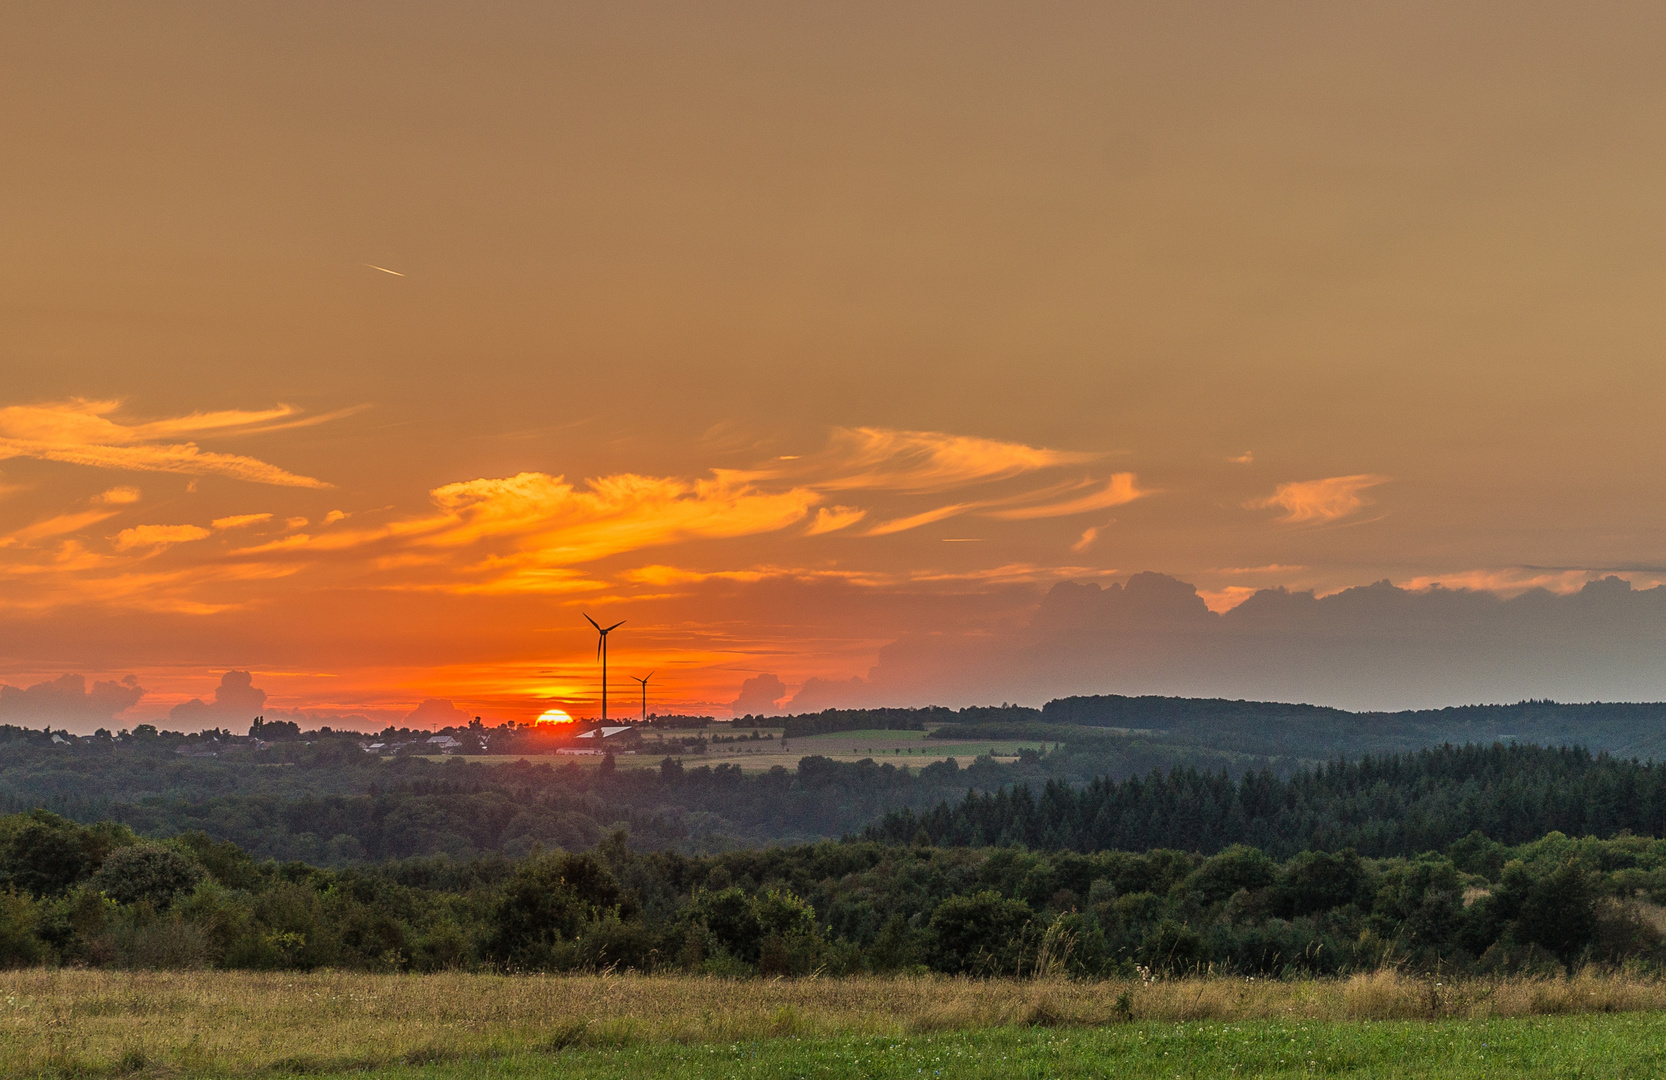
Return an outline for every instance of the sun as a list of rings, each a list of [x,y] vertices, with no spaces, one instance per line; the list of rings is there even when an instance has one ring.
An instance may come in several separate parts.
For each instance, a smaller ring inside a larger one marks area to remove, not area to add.
[[[564,710],[557,708],[553,708],[546,711],[539,716],[536,723],[540,725],[547,724],[569,724],[574,722],[571,716]]]

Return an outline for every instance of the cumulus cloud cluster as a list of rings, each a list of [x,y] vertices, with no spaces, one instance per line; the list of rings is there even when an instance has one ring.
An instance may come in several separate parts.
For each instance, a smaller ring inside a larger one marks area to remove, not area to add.
[[[54,680],[40,682],[23,688],[0,684],[0,722],[26,726],[57,726],[79,730],[110,723],[120,714],[137,704],[146,691],[131,674],[119,681],[95,681],[89,689],[85,677],[79,674],[66,674]]]
[[[1385,581],[1324,596],[1279,588],[1259,590],[1225,613],[1212,612],[1194,586],[1169,576],[1147,572],[1113,584],[1062,582],[1051,588],[1026,628],[972,638],[938,635],[903,638],[883,650],[868,679],[805,686],[786,709],[905,702],[977,703],[1002,700],[1040,700],[1073,693],[1175,694],[1315,702],[1362,709],[1419,707],[1543,697],[1567,700],[1666,700],[1666,586],[1638,590],[1617,576],[1597,578],[1566,594],[1535,587],[1508,598],[1490,591],[1437,587],[1409,589]]]
[[[435,730],[446,727],[466,726],[470,720],[470,715],[464,710],[457,708],[450,699],[429,698],[424,700],[403,717],[402,724],[413,728]]]
[[[252,672],[232,670],[226,672],[215,690],[212,701],[206,702],[197,697],[174,706],[169,712],[169,720],[188,729],[196,729],[229,725],[239,732],[258,715],[262,714],[267,697],[266,692],[254,686]]]
[[[754,676],[745,680],[736,699],[729,707],[734,715],[771,715],[778,712],[778,705],[787,695],[787,687],[778,676],[771,672]]]

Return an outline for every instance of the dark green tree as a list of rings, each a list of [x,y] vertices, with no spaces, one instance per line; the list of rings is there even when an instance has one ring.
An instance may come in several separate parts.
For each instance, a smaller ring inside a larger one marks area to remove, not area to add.
[[[986,975],[1016,973],[1022,956],[1023,935],[1033,918],[1032,910],[1022,901],[1004,898],[995,890],[983,890],[971,895],[951,897],[938,904],[933,912],[927,929],[930,940],[929,953],[933,967],[946,973]]]
[[[174,848],[151,842],[142,842],[118,849],[108,856],[92,879],[93,886],[118,903],[128,904],[147,900],[157,911],[166,910],[180,894],[190,892],[207,875],[200,865]]]

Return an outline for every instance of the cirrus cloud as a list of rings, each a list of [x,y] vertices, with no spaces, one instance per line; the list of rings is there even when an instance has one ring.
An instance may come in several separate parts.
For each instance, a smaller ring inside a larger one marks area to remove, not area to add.
[[[429,510],[381,519],[382,510],[346,511],[296,506],[284,513],[222,513],[199,524],[132,524],[99,546],[82,533],[139,499],[136,489],[113,489],[92,502],[0,537],[0,548],[11,547],[0,580],[14,583],[0,602],[35,609],[91,600],[113,605],[207,614],[257,600],[257,587],[226,588],[298,574],[326,575],[348,587],[477,595],[592,593],[617,583],[678,588],[694,580],[662,569],[594,571],[587,564],[665,546],[755,536],[791,529],[794,538],[840,533],[852,538],[888,536],[964,514],[1021,522],[1093,512],[1149,495],[1132,472],[1031,480],[1029,474],[1081,465],[1104,456],[970,436],[868,427],[835,429],[824,451],[800,458],[786,454],[754,470],[715,469],[696,477],[620,473],[578,480],[536,470],[464,480],[431,488]],[[302,423],[287,406],[259,412],[199,413],[141,424],[120,418],[118,403],[77,400],[59,405],[0,408],[0,456],[10,443],[28,442],[38,457],[111,463],[128,451],[144,456],[143,468],[163,468],[183,453],[192,469],[302,486],[326,486],[248,458],[215,457],[165,441],[190,433],[270,430]],[[771,577],[870,585],[907,583],[913,576],[842,564],[848,549],[822,549],[826,565],[799,568],[707,566],[695,577],[755,581]],[[244,544],[197,543],[220,531],[255,531]],[[1013,580],[1011,568],[998,568],[990,580]]]
[[[1103,456],[1097,453],[1054,450],[1017,443],[945,433],[864,427],[835,429],[827,451],[804,464],[803,471],[810,474],[809,484],[828,491],[870,489],[924,494],[1014,477],[1043,469],[1091,462]]]
[[[159,548],[205,538],[212,534],[209,530],[196,525],[185,524],[181,525],[141,525],[121,530],[114,539],[116,550],[125,551],[140,547]]]
[[[1352,514],[1371,501],[1361,493],[1367,489],[1388,482],[1390,477],[1373,474],[1355,474],[1307,481],[1280,484],[1271,495],[1252,500],[1244,504],[1247,509],[1282,508],[1285,512],[1278,520],[1287,523],[1324,522],[1337,520]]]
[[[122,405],[119,401],[96,401],[78,398],[63,402],[0,408],[0,459],[30,458],[127,471],[144,471],[223,476],[251,482],[305,488],[326,488],[332,486],[315,478],[298,475],[252,457],[201,450],[194,442],[163,442],[187,433],[274,431],[273,421],[296,413],[289,405],[261,411],[220,411],[141,423],[125,423],[113,418]]]
[[[1077,497],[1034,506],[1022,506],[989,511],[985,516],[1003,520],[1028,520],[1075,515],[1126,504],[1152,493],[1140,489],[1134,472],[1116,473],[1099,489]]]

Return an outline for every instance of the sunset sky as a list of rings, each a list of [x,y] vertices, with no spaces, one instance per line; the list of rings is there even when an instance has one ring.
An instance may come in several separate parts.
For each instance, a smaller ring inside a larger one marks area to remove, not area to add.
[[[492,721],[598,710],[594,636],[582,614],[625,625],[612,636],[613,710],[634,711],[649,670],[652,709],[726,715],[750,678],[758,707],[842,702],[828,687],[867,684],[885,647],[955,650],[1029,631],[1045,592],[1062,581],[1111,585],[1151,570],[1193,585],[1217,614],[1275,586],[1325,595],[1368,584],[1570,594],[1610,574],[1641,590],[1666,581],[1666,13],[1656,4],[284,4],[8,5],[0,14],[0,678],[13,692],[79,674],[116,722],[211,726],[243,706],[225,671],[249,671],[267,714],[393,722],[429,698]],[[974,686],[936,662],[884,683],[888,704],[1046,699],[1052,692],[1194,688],[1083,667],[1065,684],[993,676]],[[1604,691],[1596,661],[1532,685],[1511,675],[1438,695],[1209,682],[1208,689],[1384,705]]]

